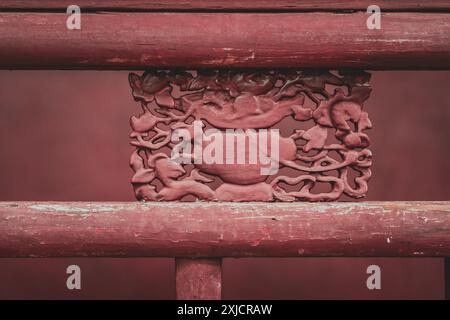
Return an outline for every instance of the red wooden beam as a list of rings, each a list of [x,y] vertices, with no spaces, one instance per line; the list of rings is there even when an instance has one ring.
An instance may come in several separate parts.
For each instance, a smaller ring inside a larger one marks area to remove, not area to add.
[[[104,1],[92,0],[78,0],[74,2],[83,9],[108,10],[187,10],[293,10],[365,10],[369,5],[376,4],[384,10],[443,10],[450,9],[450,3],[445,0],[379,0],[375,1],[369,0],[159,0],[155,1],[127,0]],[[0,9],[58,9],[65,10],[70,3],[65,0],[3,0],[0,3]]]
[[[176,259],[176,296],[178,300],[221,300],[222,276],[221,259]]]
[[[183,202],[161,203],[61,203],[1,202],[0,207],[0,257],[58,257],[81,256],[116,257],[288,257],[314,256],[318,257],[341,256],[355,257],[370,256],[413,256],[450,257],[450,202],[378,202],[356,203],[223,203],[205,202],[187,203]]]
[[[450,14],[430,13],[386,13],[382,15],[381,30],[368,30],[366,24],[367,14],[361,12],[349,14],[319,13],[149,13],[119,13],[81,14],[81,30],[67,30],[66,25],[67,14],[54,13],[0,13],[0,69],[25,68],[40,69],[44,68],[61,69],[141,69],[149,67],[180,67],[184,68],[219,67],[237,68],[252,67],[345,68],[382,69],[450,69]]]

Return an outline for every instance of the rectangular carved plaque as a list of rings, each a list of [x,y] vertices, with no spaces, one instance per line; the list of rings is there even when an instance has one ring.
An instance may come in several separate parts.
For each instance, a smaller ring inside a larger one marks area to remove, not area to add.
[[[363,111],[363,105],[370,95],[370,73],[360,72],[298,71],[276,70],[256,71],[202,70],[197,71],[157,70],[148,70],[140,76],[133,73],[128,76],[134,99],[142,104],[142,113],[131,118],[131,143],[137,150],[132,154],[130,165],[135,172],[132,181],[137,199],[145,201],[203,200],[208,201],[334,201],[344,194],[354,198],[363,197],[367,191],[367,183],[371,175],[372,154],[368,149],[369,139],[365,131],[372,127],[367,112]]]

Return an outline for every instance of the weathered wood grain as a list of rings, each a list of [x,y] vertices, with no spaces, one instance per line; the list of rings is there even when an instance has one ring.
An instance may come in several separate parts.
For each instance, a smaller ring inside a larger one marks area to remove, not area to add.
[[[66,14],[27,13],[0,13],[0,69],[24,68],[37,69],[141,69],[149,67],[215,68],[219,67],[238,68],[264,67],[333,68],[394,69],[450,69],[450,14],[424,13],[387,13],[382,16],[382,30],[368,30],[366,26],[367,13],[349,14],[317,13],[281,13],[275,14],[251,13],[123,13],[83,14],[81,20],[81,30],[67,30],[66,25]]]
[[[270,10],[365,10],[369,5],[376,4],[384,10],[443,10],[450,9],[450,3],[445,0],[398,0],[394,1],[390,0],[379,0],[375,2],[368,0],[260,0],[154,0],[150,1],[132,0],[98,1],[99,0],[78,0],[74,2],[85,10],[93,9],[100,10],[187,10]],[[64,0],[2,0],[0,3],[0,9],[34,9],[59,9],[64,10],[70,3]]]
[[[63,257],[78,256],[123,257],[288,257],[314,256],[319,257],[342,256],[352,257],[373,256],[411,256],[450,257],[450,202],[377,202],[355,203],[218,203],[210,202],[182,203],[178,202],[166,203],[61,203],[1,202],[0,207],[0,257]]]

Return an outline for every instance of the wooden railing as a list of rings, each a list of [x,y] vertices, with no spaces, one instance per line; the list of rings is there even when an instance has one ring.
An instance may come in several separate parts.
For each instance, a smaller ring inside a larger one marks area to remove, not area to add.
[[[67,30],[66,1],[2,0],[0,4],[0,69],[144,69],[150,67],[163,68],[293,68],[432,69],[450,69],[450,1],[376,1],[382,11],[382,29],[369,31],[366,26],[366,9],[373,1],[216,0],[202,1],[198,0],[130,1],[76,1],[82,10],[82,30]],[[153,203],[59,203],[3,202],[0,206],[0,257],[66,257],[70,256],[135,257],[175,257],[177,262],[177,297],[182,298],[221,298],[221,257],[387,256],[408,257],[450,257],[450,202],[395,202],[310,204],[306,203]],[[447,299],[450,294],[450,261],[446,259]]]
[[[144,4],[140,1],[76,1],[82,9],[81,30],[67,30],[66,1],[1,1],[0,6],[0,68],[124,69],[165,68],[175,67],[184,68],[214,67],[251,68],[257,67],[268,68],[278,67],[319,68],[405,69],[450,69],[450,6],[448,1],[377,1],[382,11],[382,28],[378,30],[368,30],[366,22],[368,15],[365,11],[371,1],[265,1],[259,0],[223,1],[157,1]],[[265,12],[252,12],[261,9]],[[173,12],[180,9],[184,12]]]
[[[0,206],[0,257],[175,257],[177,268],[177,297],[182,298],[220,298],[221,282],[221,258],[226,257],[450,257],[450,202],[371,202],[349,203],[290,203],[286,204],[248,203],[220,203],[208,202],[186,203],[162,203],[2,202]]]

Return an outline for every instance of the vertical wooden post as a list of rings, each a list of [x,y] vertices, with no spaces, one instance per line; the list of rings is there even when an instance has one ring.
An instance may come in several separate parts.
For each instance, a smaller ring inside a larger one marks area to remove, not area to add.
[[[444,265],[445,283],[445,298],[446,300],[450,300],[450,257],[448,257],[444,259]]]
[[[192,259],[178,258],[175,259],[176,267],[176,296],[178,300],[221,300],[222,274],[222,259]]]

